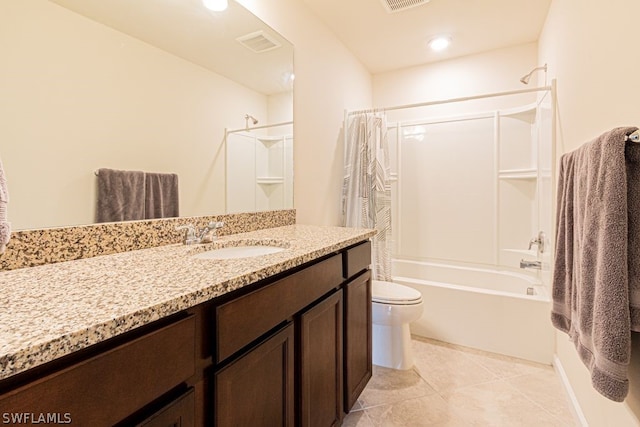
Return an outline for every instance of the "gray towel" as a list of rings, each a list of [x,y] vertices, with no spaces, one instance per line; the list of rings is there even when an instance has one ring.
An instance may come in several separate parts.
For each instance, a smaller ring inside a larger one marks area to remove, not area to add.
[[[553,325],[570,336],[582,361],[590,371],[593,386],[601,394],[614,401],[624,401],[629,389],[628,372],[631,349],[631,305],[638,307],[640,271],[636,265],[640,262],[639,228],[640,202],[638,193],[640,172],[634,165],[634,158],[640,159],[640,145],[625,144],[625,136],[637,128],[615,128],[575,150],[562,156],[560,162],[557,199],[556,251],[553,275],[553,304],[551,317]],[[635,331],[640,329],[640,316],[636,315]]]
[[[179,217],[178,177],[177,174],[159,173],[145,173],[145,219]]]
[[[134,220],[139,220],[144,219],[145,201],[145,176],[144,172],[138,171],[127,171],[108,169],[98,169],[97,208],[96,222],[108,222]]]
[[[2,163],[0,160],[0,254],[4,253],[7,245],[10,239],[11,231],[10,223],[7,220],[7,205],[9,200],[9,196],[6,179]]]

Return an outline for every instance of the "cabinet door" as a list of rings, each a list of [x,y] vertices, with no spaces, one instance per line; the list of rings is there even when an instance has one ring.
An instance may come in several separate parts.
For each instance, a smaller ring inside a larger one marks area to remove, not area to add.
[[[294,426],[294,326],[290,324],[227,366],[214,374],[214,413],[215,425],[219,427]]]
[[[346,413],[353,407],[372,375],[372,325],[371,278],[370,271],[367,271],[344,286],[345,295],[344,326],[344,344],[345,354],[344,361],[345,379],[344,406]]]
[[[193,427],[195,424],[194,416],[195,412],[195,399],[193,389],[190,390],[164,407],[160,410],[140,423],[135,427]]]
[[[343,389],[343,328],[342,317],[343,313],[342,296],[343,291],[339,290],[300,316],[300,425],[324,427],[340,425],[343,415],[342,397]]]

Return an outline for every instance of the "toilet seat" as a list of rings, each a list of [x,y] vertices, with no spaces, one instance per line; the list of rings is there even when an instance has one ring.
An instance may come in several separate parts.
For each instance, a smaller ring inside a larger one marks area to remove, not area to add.
[[[374,280],[372,282],[372,301],[379,303],[393,305],[414,305],[422,303],[422,294],[418,291],[410,287],[390,282]]]

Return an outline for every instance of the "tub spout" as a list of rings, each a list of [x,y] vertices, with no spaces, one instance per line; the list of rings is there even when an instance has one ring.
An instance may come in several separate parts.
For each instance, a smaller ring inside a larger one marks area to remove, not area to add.
[[[540,269],[542,268],[541,261],[533,261],[529,260],[521,259],[520,264],[520,268],[524,269],[528,268],[541,270]]]

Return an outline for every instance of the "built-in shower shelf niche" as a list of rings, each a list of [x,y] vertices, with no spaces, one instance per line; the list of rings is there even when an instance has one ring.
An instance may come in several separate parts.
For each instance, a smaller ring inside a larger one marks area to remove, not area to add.
[[[505,267],[518,269],[521,258],[537,260],[537,251],[527,251],[527,246],[530,240],[539,230],[538,198],[537,194],[541,176],[538,166],[542,163],[539,154],[540,120],[538,104],[535,103],[512,109],[499,111],[498,132],[498,168],[497,172],[498,184],[498,208],[499,225],[497,229],[498,239],[498,264]]]
[[[531,124],[535,123],[536,119],[537,107],[536,103],[508,110],[502,110],[498,112],[501,117],[507,117],[512,118]]]
[[[256,138],[256,139],[267,147],[269,147],[279,142],[282,142],[285,138],[285,136],[260,136]]]
[[[227,211],[231,213],[264,210],[286,209],[293,207],[293,137],[290,133],[277,135],[260,135],[253,131],[241,131],[228,134],[226,143],[227,159]]]
[[[536,169],[511,169],[509,170],[500,170],[498,175],[500,179],[508,179],[529,180],[533,180],[537,179],[537,175],[538,173]]]
[[[526,259],[531,260],[539,259],[543,261],[549,261],[550,257],[549,251],[545,251],[543,254],[538,254],[537,249],[533,249],[529,250],[525,249],[503,249],[504,252],[513,253],[517,254],[522,257]]]
[[[258,177],[256,178],[256,182],[257,184],[266,185],[270,185],[283,184],[284,182],[284,178],[282,177],[269,177],[261,176],[263,177]]]
[[[526,250],[528,249],[502,249],[502,251],[510,253],[515,253],[520,255],[523,256],[531,258],[536,258],[538,254],[536,249]]]

